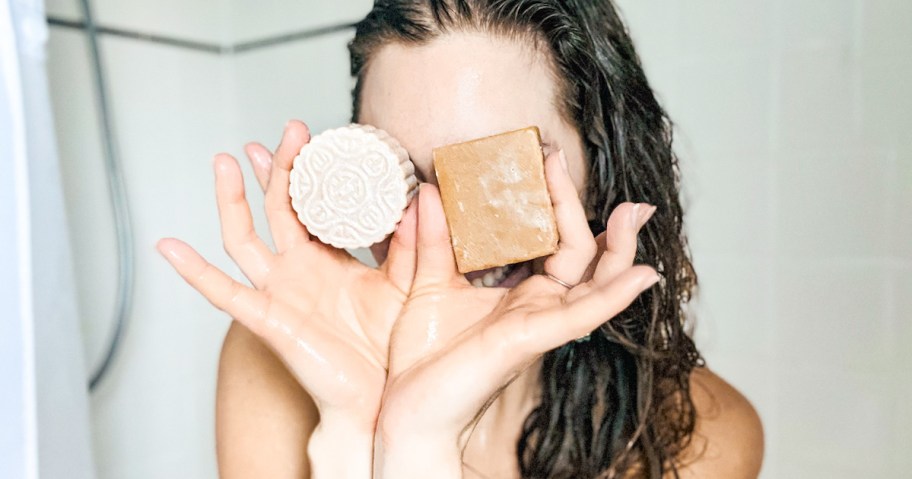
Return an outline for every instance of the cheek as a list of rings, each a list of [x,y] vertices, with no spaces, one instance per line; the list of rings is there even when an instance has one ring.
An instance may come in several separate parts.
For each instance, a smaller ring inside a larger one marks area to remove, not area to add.
[[[576,186],[576,190],[581,200],[586,193],[586,184],[589,178],[589,164],[583,151],[582,145],[578,144],[573,144],[565,152],[567,155],[567,169],[570,170],[570,177],[573,181],[573,186]]]
[[[386,259],[391,238],[391,235],[384,240],[380,242],[370,246],[369,249],[376,262],[378,266],[383,264]]]
[[[571,177],[579,195],[580,199],[584,198],[585,194],[587,175],[587,168],[585,164],[584,164],[575,169],[571,167],[570,172]]]
[[[584,200],[586,186],[588,175],[588,164],[580,151],[567,151],[574,149],[569,149],[564,151],[568,156],[568,166],[569,174],[581,200]]]
[[[568,170],[573,183],[578,193],[578,197],[585,208],[586,202],[586,193],[589,171],[589,165],[580,148],[572,156],[568,156]],[[586,210],[587,220],[593,220],[595,217],[592,211]]]
[[[431,160],[423,161],[417,161],[413,160],[416,170],[416,175],[420,182],[425,182],[430,183],[436,186],[437,182],[436,174]]]

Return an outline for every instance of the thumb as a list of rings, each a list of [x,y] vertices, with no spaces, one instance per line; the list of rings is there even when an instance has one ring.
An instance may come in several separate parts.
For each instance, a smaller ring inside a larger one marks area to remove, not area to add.
[[[458,272],[454,254],[439,191],[436,187],[425,182],[420,187],[418,198],[418,217],[417,260],[416,274],[414,286],[417,287],[449,283],[462,277]]]
[[[416,214],[418,199],[414,198],[406,209],[400,222],[390,240],[386,258],[380,268],[389,278],[397,288],[407,294],[410,290],[415,275],[416,257],[417,214]]]

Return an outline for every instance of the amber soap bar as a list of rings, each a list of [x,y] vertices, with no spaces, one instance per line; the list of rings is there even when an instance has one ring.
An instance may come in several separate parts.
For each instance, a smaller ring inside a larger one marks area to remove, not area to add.
[[[538,127],[530,127],[467,142],[433,149],[434,165],[459,272],[464,273],[521,262],[554,253],[557,249],[558,235],[554,213],[544,175],[544,159]]]

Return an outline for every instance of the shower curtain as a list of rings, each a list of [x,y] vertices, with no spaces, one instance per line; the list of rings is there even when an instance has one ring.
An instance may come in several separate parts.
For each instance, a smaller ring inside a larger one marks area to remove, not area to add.
[[[45,66],[47,31],[43,2],[39,0],[3,0],[0,4],[0,478],[66,478],[80,479],[95,477],[92,454],[87,387],[64,205]]]

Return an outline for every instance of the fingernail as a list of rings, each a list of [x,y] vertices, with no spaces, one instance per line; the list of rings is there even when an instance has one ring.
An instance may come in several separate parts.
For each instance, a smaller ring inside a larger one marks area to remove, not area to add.
[[[636,228],[639,229],[651,218],[657,209],[657,207],[652,205],[647,205],[648,207],[640,209],[639,216],[637,219]]]
[[[183,264],[185,261],[183,257],[173,248],[170,239],[160,239],[156,244],[156,248],[160,254],[166,258],[171,263],[175,265]]]
[[[268,155],[264,155],[261,151],[254,150],[254,159],[261,168],[265,169],[269,169],[271,166],[271,159]]]
[[[569,169],[568,164],[565,153],[563,149],[559,149],[559,157],[562,168],[565,173],[569,173]]]
[[[644,291],[650,288],[660,281],[663,277],[656,271],[654,271],[654,275],[649,277],[644,281],[643,286]]]
[[[641,205],[640,203],[636,203],[631,210],[629,222],[631,227],[638,230],[638,224],[639,222]]]
[[[214,167],[217,174],[221,174],[227,172],[227,166],[226,162],[221,159],[220,155],[216,155],[213,160]]]

